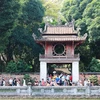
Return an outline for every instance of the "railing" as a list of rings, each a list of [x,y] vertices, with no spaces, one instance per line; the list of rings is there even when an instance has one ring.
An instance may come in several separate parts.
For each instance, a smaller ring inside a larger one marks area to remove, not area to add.
[[[29,91],[28,93],[29,88],[26,86],[18,86],[20,87],[16,86],[0,86],[0,95],[4,95],[8,96],[12,95],[16,96],[14,95],[29,95]]]
[[[48,55],[50,54],[46,55],[41,55],[40,53],[39,57],[42,58],[52,59],[56,58],[67,59],[74,59],[79,58],[79,54],[70,55],[62,56],[58,56]]]
[[[50,87],[45,87],[41,86],[39,87],[32,87],[32,95],[35,95],[33,96],[38,95],[53,95],[51,96],[58,95],[64,95],[71,96],[75,95],[76,96],[80,96],[78,95],[85,96],[83,95],[87,96],[100,95],[100,86],[96,86],[90,87],[91,86],[84,87],[86,86],[79,86],[81,87],[77,86],[68,86],[54,87],[56,86],[52,87],[54,86]]]
[[[22,95],[31,96],[59,96],[57,95],[62,96],[62,95],[71,96],[95,96],[93,95],[98,96],[100,96],[100,86],[90,86],[92,87],[88,86],[87,87],[83,86],[79,86],[81,87],[77,86],[31,86],[33,87],[29,86],[18,86],[20,87],[14,86],[0,86],[0,95],[13,96],[24,96]]]

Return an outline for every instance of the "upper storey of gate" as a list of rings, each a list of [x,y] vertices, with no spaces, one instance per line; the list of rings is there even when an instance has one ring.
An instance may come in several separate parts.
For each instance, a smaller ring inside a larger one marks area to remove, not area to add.
[[[76,35],[78,33],[75,29],[74,31],[74,27],[73,23],[70,22],[70,23],[63,25],[51,26],[53,25],[46,24],[44,31],[41,33],[44,35],[48,34],[48,35],[52,34],[50,35],[59,35],[57,34],[64,35]]]
[[[69,23],[68,23],[64,25],[60,25],[54,26],[47,24],[46,23],[45,27],[43,31],[40,29],[39,29],[42,34],[42,36],[41,37],[36,39],[36,41],[41,41],[39,42],[48,41],[49,42],[50,41],[54,42],[55,41],[63,41],[61,42],[68,41],[78,41],[76,42],[81,41],[85,41],[85,40],[87,36],[87,34],[84,34],[84,36],[80,36],[79,31],[79,29],[75,30],[74,28],[74,24],[71,22]]]

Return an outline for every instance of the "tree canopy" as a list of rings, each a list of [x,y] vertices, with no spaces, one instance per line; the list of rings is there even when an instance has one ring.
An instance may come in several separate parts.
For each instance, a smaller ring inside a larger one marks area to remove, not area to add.
[[[83,43],[80,47],[76,48],[75,53],[80,53],[80,71],[91,71],[96,70],[94,71],[99,71],[99,60],[96,59],[100,59],[100,44],[99,46],[100,40],[100,1],[98,0],[0,0],[0,66],[0,71],[3,68],[3,71],[10,71],[10,67],[11,69],[13,65],[14,66],[13,71],[15,70],[17,71],[22,69],[21,65],[25,64],[26,71],[30,70],[30,66],[32,66],[32,67],[31,71],[36,71],[39,65],[38,57],[40,52],[43,52],[42,48],[38,45],[35,42],[32,36],[33,32],[36,36],[42,35],[41,34],[38,29],[39,27],[43,27],[45,22],[49,22],[54,25],[63,24],[67,22],[69,22],[74,19],[75,21],[75,30],[77,27],[80,28],[80,35],[84,35],[85,33],[89,34],[84,44]],[[93,69],[94,64],[96,64],[95,68]],[[1,66],[5,66],[3,67],[1,67]]]
[[[61,24],[61,21],[65,19],[64,18],[61,13],[61,11],[63,0],[41,0],[45,9],[45,11],[44,22],[48,22],[55,25],[60,24]]]
[[[33,33],[35,33],[35,34],[39,34],[38,28],[40,24],[42,22],[42,19],[44,15],[44,7],[42,6],[42,3],[40,2],[40,0],[10,0],[8,1],[8,0],[2,0],[2,2],[0,2],[0,3],[2,6],[0,6],[2,13],[0,13],[0,21],[2,22],[0,23],[0,37],[1,38],[0,41],[3,40],[2,42],[0,42],[0,46],[2,46],[3,48],[2,52],[0,51],[1,54],[1,57],[2,59],[0,60],[0,64],[2,64],[2,61],[5,64],[5,66],[7,65],[7,66],[11,67],[11,66],[9,66],[9,63],[10,65],[13,65],[13,61],[14,61],[14,64],[17,64],[20,60],[24,60],[22,62],[24,62],[28,64],[26,67],[28,67],[28,65],[30,66],[30,65],[33,66],[33,71],[35,69],[36,70],[36,68],[39,68],[37,67],[38,64],[37,63],[35,63],[35,60],[36,60],[36,62],[38,61],[38,56],[40,51],[41,52],[41,50],[40,47],[35,42],[32,36]],[[7,40],[7,43],[5,44],[4,41]],[[16,65],[18,69],[19,67]],[[3,37],[5,40],[3,40]],[[3,47],[2,44],[3,44]],[[8,67],[7,67],[9,69]]]
[[[13,29],[15,23],[18,18],[19,10],[20,9],[20,5],[18,1],[19,0],[0,0],[0,52],[4,52],[3,51],[6,47],[7,41],[8,43],[8,38],[10,35],[11,34],[11,30]]]
[[[75,19],[75,25],[76,27],[80,27],[81,28],[80,33],[82,35],[86,33],[88,34],[88,37],[86,42],[80,47],[76,50],[76,51],[80,52],[81,58],[81,65],[85,65],[84,66],[85,71],[89,71],[90,70],[89,65],[89,64],[92,59],[92,57],[95,57],[100,59],[99,52],[100,45],[99,47],[98,43],[100,42],[100,20],[99,22],[100,16],[100,1],[98,0],[64,0],[63,6],[62,9],[62,13],[64,16],[67,22],[68,21],[72,21],[70,20]]]

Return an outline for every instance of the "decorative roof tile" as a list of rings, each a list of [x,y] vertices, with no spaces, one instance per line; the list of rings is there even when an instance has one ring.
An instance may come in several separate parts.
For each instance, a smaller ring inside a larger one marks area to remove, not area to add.
[[[74,26],[73,23],[71,23],[69,24],[56,26],[46,25],[44,31],[40,31],[42,32],[42,38],[41,36],[38,40],[37,38],[36,41],[42,41],[40,42],[45,41],[43,42],[48,41],[65,41],[63,42],[68,41],[84,41],[86,39],[87,35],[88,34],[84,34],[84,36],[79,36],[79,33],[78,32],[80,31],[76,30],[78,31],[74,30]]]
[[[54,36],[55,37],[51,36],[47,37],[47,36],[40,39],[39,40],[40,41],[84,41],[86,39],[87,35],[85,33],[85,35],[80,37],[74,36],[58,36],[60,37]],[[38,40],[37,40],[37,41],[38,41]]]
[[[45,32],[44,30],[43,34],[77,34],[77,30],[76,32],[73,27],[63,26],[47,26]]]

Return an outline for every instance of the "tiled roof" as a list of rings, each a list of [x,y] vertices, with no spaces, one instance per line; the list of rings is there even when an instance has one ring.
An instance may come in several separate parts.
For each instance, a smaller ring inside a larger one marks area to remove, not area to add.
[[[77,30],[76,32],[73,27],[63,26],[47,26],[45,32],[44,30],[43,34],[77,34]]]
[[[80,37],[76,36],[71,36],[73,37],[69,36],[64,36],[60,37],[62,36],[58,37],[54,37],[56,36],[52,37],[44,37],[38,40],[41,41],[84,41],[85,40],[87,36],[85,35]]]
[[[35,40],[38,41],[84,41],[86,39],[87,35],[88,34],[84,34],[84,36],[77,36],[79,35],[78,32],[79,31],[74,30],[74,25],[73,24],[70,24],[66,25],[52,26],[49,25],[45,26],[44,32],[43,30],[42,33],[42,37],[38,39]]]

